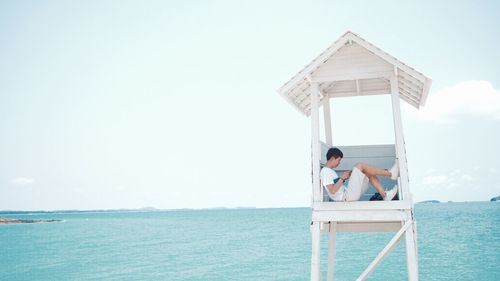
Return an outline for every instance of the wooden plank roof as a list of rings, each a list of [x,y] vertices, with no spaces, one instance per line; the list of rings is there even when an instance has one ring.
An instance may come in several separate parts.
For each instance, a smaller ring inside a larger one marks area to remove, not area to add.
[[[319,88],[322,94],[320,99],[351,96],[371,95],[390,94],[390,77],[397,73],[398,86],[400,98],[411,105],[417,108],[424,105],[432,82],[431,79],[407,65],[365,40],[355,33],[348,31],[337,40],[328,48],[277,90],[287,101],[306,116],[310,115],[310,87],[311,81],[319,83]]]

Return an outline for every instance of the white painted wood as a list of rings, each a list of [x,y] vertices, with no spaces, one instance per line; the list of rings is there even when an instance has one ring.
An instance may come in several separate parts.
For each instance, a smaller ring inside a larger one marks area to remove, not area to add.
[[[311,229],[312,240],[312,244],[311,267],[311,281],[319,281],[321,280],[320,255],[321,234],[320,229],[320,222],[313,222]]]
[[[352,40],[361,46],[374,53],[381,58],[407,73],[412,73],[410,74],[421,81],[424,81],[426,77],[422,74],[414,69],[403,63],[399,61],[385,52],[358,36],[352,33],[345,36]]]
[[[416,108],[418,108],[419,104],[416,102],[412,100],[407,98],[405,95],[401,95],[400,98],[402,99],[410,105],[411,105]]]
[[[378,94],[390,94],[390,87],[389,78],[374,78],[358,79],[359,85],[359,90],[355,81],[349,80],[330,82],[321,82],[323,93],[329,95],[342,94],[349,93],[349,96],[364,95],[369,95],[373,92],[378,92]]]
[[[303,108],[305,108],[310,107],[312,99],[312,98],[313,97],[309,96],[303,99],[304,100],[299,101],[299,105]],[[318,99],[318,104],[319,102],[319,97]]]
[[[318,202],[322,201],[320,186],[320,154],[321,152],[319,134],[319,91],[317,83],[312,83],[311,86],[311,127],[312,167],[313,170],[312,173],[313,202]]]
[[[328,95],[331,98],[335,98],[348,97],[352,96],[356,94],[355,92],[329,92]],[[365,96],[382,95],[386,95],[388,91],[384,90],[377,90],[375,91],[364,91],[360,93],[360,95]]]
[[[337,223],[337,232],[394,232],[398,231],[401,227],[401,222],[369,222],[355,223],[343,222],[341,223]]]
[[[344,153],[344,158],[348,158],[351,157],[355,158],[370,157],[395,157],[396,153],[395,148],[393,144],[383,144],[379,145],[367,145],[345,146],[339,146]]]
[[[416,220],[413,220],[413,229],[414,235],[415,253],[416,261],[417,267],[419,263],[418,260],[418,237],[417,224]]]
[[[360,71],[353,73],[335,73],[333,72],[322,75],[317,75],[313,76],[312,81],[317,83],[330,82],[350,80],[370,79],[383,78],[389,78],[393,74],[391,70],[385,71],[375,71],[371,72],[365,71]]]
[[[394,211],[383,210],[379,211],[370,210],[358,211],[319,211],[313,210],[312,215],[312,221],[319,222],[329,221],[346,222],[382,222],[403,221],[408,219],[407,214],[403,211],[394,210]]]
[[[333,281],[334,279],[335,260],[336,254],[336,243],[337,227],[337,223],[332,221],[329,225],[329,235],[328,256],[328,262],[327,277],[327,281]]]
[[[422,92],[422,84],[415,84],[411,81],[408,80],[403,77],[405,76],[398,75],[398,82],[400,86],[404,86],[405,87],[410,91],[415,94],[415,99],[420,99],[419,93]]]
[[[426,82],[424,84],[424,88],[421,97],[421,101],[420,103],[422,106],[425,105],[428,95],[430,88],[432,84],[432,80],[431,79],[426,77]]]
[[[321,84],[333,84],[332,86],[326,89],[325,89],[324,93],[327,95],[335,94],[350,93],[354,93],[356,90],[355,86],[355,82],[350,80],[345,80],[347,81],[324,82]]]
[[[314,211],[344,211],[383,210],[411,210],[412,206],[412,202],[408,200],[396,200],[392,201],[364,201],[342,202],[314,202],[312,206]]]
[[[408,89],[403,86],[399,85],[399,87],[398,89],[401,96],[404,97],[404,100],[411,103],[417,103],[419,102],[417,98],[415,97],[413,93],[409,92]]]
[[[378,78],[384,78],[388,80],[392,74],[391,68],[395,67],[400,69],[398,77],[403,82],[411,81],[405,93],[401,93],[400,97],[414,107],[418,108],[425,103],[432,81],[421,73],[396,59],[352,32],[346,32],[345,34],[279,89],[278,92],[291,104],[298,110],[306,115],[310,115],[310,105],[301,103],[296,97],[302,92],[310,94],[306,77],[311,76],[313,82],[324,83],[341,82],[333,87],[328,86],[325,93],[334,95],[345,96],[364,95],[376,91],[391,90],[386,86],[369,84],[366,88],[362,80]],[[357,87],[355,80],[359,81]],[[352,85],[347,83],[352,80]]]
[[[302,80],[307,76],[315,69],[316,69],[318,64],[322,63],[325,61],[334,53],[346,43],[348,39],[341,37],[322,53],[297,74],[289,81],[284,84],[284,85],[277,91],[281,93],[285,93],[295,86],[296,83]]]
[[[391,252],[402,237],[403,233],[407,232],[413,221],[409,220],[403,226],[390,241],[377,256],[363,272],[357,279],[359,281],[365,280],[368,275],[376,268],[387,254]]]
[[[333,142],[332,141],[332,133],[331,116],[330,103],[330,99],[326,97],[323,101],[324,124],[325,128],[325,134],[326,144],[330,146],[332,146]],[[322,153],[322,152],[323,151],[319,152]]]
[[[398,194],[401,195],[403,192],[401,181],[401,178],[399,177],[397,178]],[[413,208],[413,203],[410,199],[406,198],[404,200],[402,196],[399,196],[400,197],[399,200],[402,200],[408,202],[409,200],[411,208]]]
[[[403,71],[399,71],[398,74],[398,80],[401,81],[405,82],[409,84],[415,89],[423,90],[424,85],[423,81],[422,81],[407,73]]]
[[[361,86],[363,92],[369,91],[384,90],[386,94],[390,94],[390,86],[389,79],[385,78],[372,78],[370,79],[366,79],[360,80],[360,88]]]
[[[399,199],[405,200],[409,194],[409,183],[407,165],[406,157],[406,153],[404,145],[403,132],[399,100],[398,82],[395,76],[390,78],[391,88],[391,95],[393,114],[394,128],[395,134],[396,148],[396,152],[399,166],[400,174],[400,182],[402,189],[401,198]]]
[[[405,235],[406,248],[407,262],[408,280],[411,281],[418,281],[418,269],[417,252],[415,239],[415,235],[413,227],[413,223],[411,223],[406,232]]]

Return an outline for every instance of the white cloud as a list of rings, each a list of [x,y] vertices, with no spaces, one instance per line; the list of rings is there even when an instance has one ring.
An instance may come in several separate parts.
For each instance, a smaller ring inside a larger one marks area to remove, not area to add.
[[[438,175],[440,176],[428,176],[423,178],[422,183],[425,185],[437,185],[442,184],[448,182],[449,177],[442,175]]]
[[[436,188],[445,189],[455,188],[461,186],[465,184],[469,186],[472,183],[474,183],[478,180],[470,174],[463,173],[460,169],[456,169],[443,173],[438,173],[435,169],[433,174],[427,174],[427,176],[423,177],[420,183],[417,183],[418,186],[422,186],[426,188],[432,189]]]
[[[17,185],[31,185],[35,183],[35,180],[31,178],[19,177],[17,178],[11,179],[10,183]]]
[[[429,168],[429,169],[425,171],[425,174],[432,174],[437,172],[437,169],[433,168]]]
[[[415,115],[418,119],[423,120],[436,121],[446,123],[455,122],[457,116],[464,115],[486,116],[500,121],[500,91],[493,88],[493,85],[487,81],[465,81],[450,87],[447,87],[433,94],[429,95],[425,106],[418,111],[412,107],[405,104],[405,110]]]
[[[461,176],[461,178],[463,181],[467,181],[470,182],[474,181],[474,178],[471,176],[467,174],[465,174]]]
[[[126,188],[124,186],[118,185],[120,186],[113,186],[113,189],[116,191],[124,191]]]

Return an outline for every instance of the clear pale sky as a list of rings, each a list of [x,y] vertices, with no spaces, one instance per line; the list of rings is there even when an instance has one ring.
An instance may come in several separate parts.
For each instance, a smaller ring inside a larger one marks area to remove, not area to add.
[[[499,1],[252,1],[16,1],[0,0],[0,210],[100,209],[153,207],[160,208],[193,208],[250,206],[263,207],[309,206],[310,200],[310,120],[297,112],[276,93],[277,89],[345,32],[349,29],[434,80],[425,108],[418,112],[404,105],[403,118],[411,186],[415,200],[468,201],[487,200],[500,194],[500,75]],[[332,101],[334,141],[337,145],[390,143],[394,138],[388,96],[363,99],[341,99]]]

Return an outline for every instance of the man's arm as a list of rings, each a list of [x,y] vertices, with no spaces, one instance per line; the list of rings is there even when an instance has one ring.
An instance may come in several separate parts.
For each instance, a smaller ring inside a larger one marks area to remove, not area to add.
[[[334,194],[340,189],[343,184],[345,180],[341,177],[336,183],[332,184],[325,185],[328,190],[330,194]]]
[[[344,171],[342,175],[337,181],[333,184],[326,185],[326,187],[330,193],[331,194],[335,194],[349,177],[350,177],[351,171]]]

